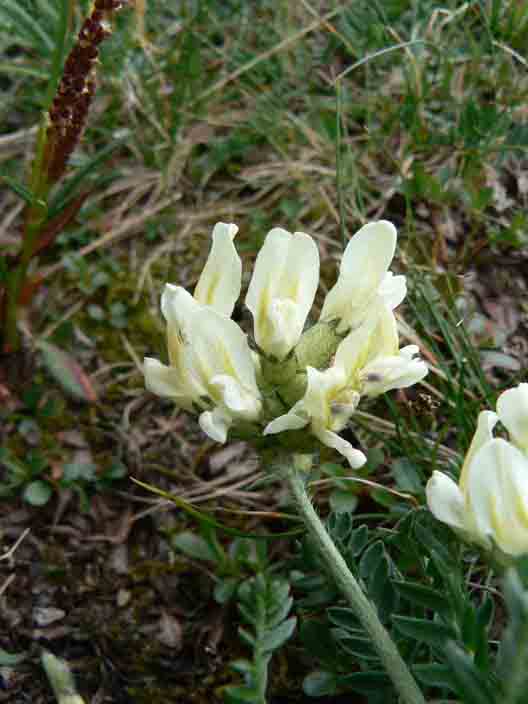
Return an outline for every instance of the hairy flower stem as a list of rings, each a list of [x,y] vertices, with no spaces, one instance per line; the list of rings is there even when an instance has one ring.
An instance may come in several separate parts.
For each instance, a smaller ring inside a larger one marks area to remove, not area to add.
[[[402,700],[406,704],[425,704],[425,700],[410,671],[400,655],[395,644],[380,621],[375,608],[365,595],[356,579],[349,569],[344,559],[331,539],[316,512],[307,493],[304,480],[293,466],[286,473],[287,481],[301,516],[318,549],[323,562],[371,639],[385,668]]]

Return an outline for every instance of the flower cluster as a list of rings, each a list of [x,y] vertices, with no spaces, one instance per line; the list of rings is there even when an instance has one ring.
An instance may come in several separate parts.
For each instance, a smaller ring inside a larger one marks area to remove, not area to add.
[[[448,476],[438,471],[434,472],[426,487],[428,505],[435,517],[458,531],[462,537],[487,549],[498,547],[504,555],[516,556],[528,552],[528,383],[521,384],[504,392],[498,397],[497,412],[484,411],[479,414],[477,428],[462,468],[458,485]],[[508,431],[511,441],[493,437],[493,431],[499,419]]]
[[[160,304],[167,326],[169,366],[147,356],[144,361],[145,385],[156,394],[173,399],[179,407],[198,413],[200,426],[210,438],[224,443],[230,429],[261,436],[291,431],[290,436],[307,426],[313,438],[341,453],[355,469],[366,461],[364,454],[338,435],[350,420],[362,396],[376,396],[391,389],[407,387],[421,380],[428,373],[425,363],[416,357],[418,349],[414,344],[400,349],[393,310],[406,296],[405,276],[394,276],[388,270],[394,255],[397,235],[394,226],[385,220],[364,225],[351,239],[343,255],[338,280],[326,296],[318,323],[303,331],[316,294],[319,277],[319,254],[314,240],[307,234],[274,228],[268,234],[257,258],[245,301],[254,321],[254,350],[231,315],[241,290],[242,266],[233,242],[238,229],[234,224],[219,223],[214,227],[212,248],[193,295],[181,287],[166,284]]]

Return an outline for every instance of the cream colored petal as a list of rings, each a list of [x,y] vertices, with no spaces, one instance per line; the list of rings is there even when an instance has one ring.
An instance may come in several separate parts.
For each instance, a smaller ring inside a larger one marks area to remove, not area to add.
[[[292,238],[288,252],[288,258],[285,270],[282,277],[280,291],[281,297],[295,302],[298,306],[297,319],[297,339],[301,334],[314,300],[318,285],[320,264],[318,248],[311,236],[302,232],[295,232]]]
[[[179,406],[189,410],[192,406],[193,398],[187,386],[176,369],[165,365],[153,358],[144,357],[143,369],[145,378],[145,385],[147,389],[158,396],[170,398]]]
[[[466,506],[472,517],[476,534],[486,538],[492,538],[502,551],[511,555],[519,555],[528,552],[528,460],[516,447],[500,438],[489,441],[476,452],[472,460],[468,474],[467,497]]]
[[[404,347],[399,350],[399,355],[403,358],[408,360],[412,360],[419,352],[419,345],[411,344]]]
[[[345,386],[346,378],[344,370],[338,366],[334,366],[322,372],[311,367],[307,367],[307,390],[303,402],[305,412],[310,416],[312,433],[325,445],[335,449],[347,459],[351,467],[358,468],[366,462],[364,454],[342,438],[334,431],[342,430],[348,420],[355,410],[358,398],[356,394]]]
[[[195,314],[189,324],[189,336],[190,340],[189,349],[190,363],[195,373],[203,382],[208,384],[216,375],[226,375],[234,378],[250,393],[260,396],[256,383],[255,368],[246,336],[235,322],[209,308],[202,307]]]
[[[189,375],[193,377],[192,386],[198,396],[205,393],[205,389],[198,376],[193,376],[192,362],[189,355],[190,329],[193,318],[202,307],[183,287],[166,284],[161,297],[161,306],[162,312],[167,322],[167,341],[170,364],[179,374],[181,378],[185,378]]]
[[[497,403],[497,412],[501,421],[507,429],[513,442],[521,449],[525,452],[528,452],[528,383],[521,383],[517,387],[504,391],[499,397]]]
[[[379,296],[381,297],[385,306],[392,310],[398,306],[404,299],[407,291],[406,284],[406,277],[402,275],[394,276],[392,272],[387,272],[383,278],[378,291]]]
[[[284,359],[288,353],[296,344],[300,336],[304,322],[300,324],[298,308],[296,303],[288,299],[273,299],[268,307],[266,325],[261,328],[266,331],[266,334],[260,337],[257,343],[261,349],[265,351],[268,355],[272,355],[278,359]]]
[[[345,388],[346,382],[345,371],[340,367],[335,365],[325,370],[321,371],[309,366],[306,368],[307,378],[307,389],[304,397],[302,400],[304,410],[310,417],[313,423],[326,427],[330,427],[332,423],[332,406]]]
[[[370,337],[368,352],[366,363],[374,360],[379,357],[385,357],[398,355],[398,350],[399,344],[396,319],[391,309],[385,306],[380,306],[374,312],[377,317],[377,322]]]
[[[265,429],[265,434],[269,434],[303,427],[309,422],[324,427],[330,427],[333,415],[332,410],[332,405],[345,381],[344,372],[334,366],[322,372],[308,365],[307,370],[307,387],[304,397],[294,405],[288,413],[273,420]],[[336,410],[342,414],[341,406]]]
[[[468,470],[475,454],[483,445],[493,439],[493,429],[498,421],[498,417],[493,411],[484,411],[479,414],[477,424],[477,428],[474,435],[469,449],[464,460],[460,475],[459,484],[462,493],[465,494],[466,490]]]
[[[335,429],[342,429],[350,416],[354,412],[358,399],[356,394],[343,389],[344,373],[341,369],[332,367],[322,372],[311,367],[307,367],[307,390],[305,395],[288,413],[273,420],[264,430],[264,434],[270,434],[302,428],[309,423],[311,432],[321,443],[336,450],[341,454],[346,457],[351,467],[358,468],[366,462],[365,455],[334,432]]]
[[[361,398],[358,392],[348,387],[339,392],[330,403],[331,421],[331,429],[336,432],[344,429],[355,412]]]
[[[240,293],[241,285],[242,264],[234,246],[233,240],[239,228],[235,225],[219,222],[215,225],[212,235],[212,245],[210,253],[194,291],[194,297],[200,304],[210,306],[216,311],[230,317]]]
[[[402,349],[401,353],[397,356],[379,358],[368,364],[361,370],[360,377],[363,394],[373,397],[394,389],[409,387],[421,381],[428,373],[427,365],[421,359],[413,359],[411,355],[418,351],[418,347],[413,345]]]
[[[321,443],[326,446],[336,450],[347,459],[351,468],[356,469],[361,467],[366,463],[367,459],[363,452],[353,447],[351,444],[335,433],[326,429],[317,429],[312,426],[312,430]]]
[[[246,299],[246,305],[253,314],[255,339],[258,345],[263,351],[280,359],[284,358],[297,342],[301,334],[316,292],[319,275],[319,256],[316,244],[308,235],[298,232],[293,235],[281,228],[274,228],[269,232],[256,260]]]
[[[182,287],[170,284],[166,284],[161,297],[161,307],[162,313],[170,329],[176,334],[181,334],[186,335],[188,327],[193,317],[202,307],[193,297],[191,294]]]
[[[426,493],[427,503],[430,510],[436,518],[454,528],[461,529],[465,529],[464,508],[464,498],[456,483],[447,475],[438,471],[434,471],[426,486]]]
[[[287,231],[281,228],[273,228],[268,234],[257,256],[245,301],[247,306],[253,315],[255,323],[255,336],[262,334],[257,328],[264,324],[268,309],[273,299],[277,297],[285,265],[288,258],[288,252],[292,235]]]
[[[378,290],[383,280],[394,255],[397,236],[395,227],[389,221],[378,221],[364,226],[351,238],[344,253],[337,282],[326,296],[321,314],[321,319],[341,319],[344,325],[354,328],[362,323],[366,308],[378,294]]]
[[[381,220],[364,225],[350,240],[344,252],[340,273],[347,277],[356,277],[367,276],[379,284],[390,265],[394,256],[397,237],[397,232],[392,222]]]
[[[343,369],[347,380],[347,384],[355,388],[359,383],[359,372],[365,366],[370,355],[370,350],[374,331],[377,325],[377,316],[371,315],[364,321],[362,325],[349,333],[339,345],[336,352],[334,366]]]
[[[296,404],[288,413],[278,417],[268,423],[263,432],[263,435],[276,434],[284,431],[295,430],[305,427],[309,422],[309,417],[302,412],[302,406]]]
[[[226,442],[229,429],[232,424],[232,417],[221,409],[217,407],[212,410],[214,411],[204,411],[199,417],[199,424],[204,433],[217,442],[222,443]]]
[[[226,407],[227,411],[235,417],[250,421],[256,420],[260,414],[262,407],[260,399],[242,386],[238,380],[231,376],[225,375],[216,375],[210,381],[210,386],[214,387],[220,395],[222,404]]]

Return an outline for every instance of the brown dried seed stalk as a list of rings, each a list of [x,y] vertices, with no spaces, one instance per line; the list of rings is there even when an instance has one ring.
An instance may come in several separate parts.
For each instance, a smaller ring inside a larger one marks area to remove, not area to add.
[[[61,80],[48,115],[49,120],[44,157],[44,171],[49,185],[57,182],[64,173],[69,159],[82,135],[90,105],[95,92],[95,71],[100,43],[111,34],[107,20],[111,17],[112,13],[124,6],[122,0],[95,0],[92,12],[85,20],[79,32],[77,41],[66,60]]]

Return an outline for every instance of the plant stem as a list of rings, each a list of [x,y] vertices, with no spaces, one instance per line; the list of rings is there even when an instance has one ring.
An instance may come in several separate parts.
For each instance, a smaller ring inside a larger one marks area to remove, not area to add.
[[[257,682],[257,691],[258,689],[256,704],[266,704],[266,693],[268,681],[268,671],[269,663],[271,659],[271,655],[266,656],[258,650],[255,654],[255,659],[257,674],[256,678]]]
[[[30,188],[34,201],[27,207],[21,255],[18,265],[10,274],[7,287],[5,322],[5,340],[10,351],[16,352],[20,345],[20,341],[17,328],[20,295],[26,280],[30,262],[41,228],[46,219],[48,186],[43,168],[43,158],[46,141],[46,122],[44,117],[41,124],[37,139],[36,154],[33,164],[30,182]]]
[[[304,480],[293,467],[287,470],[286,475],[292,494],[310,535],[316,544],[325,565],[371,639],[385,668],[402,700],[406,704],[425,704],[425,700],[410,671],[400,655],[395,644],[380,621],[375,608],[365,595],[356,579],[349,569],[344,559],[331,539],[316,512],[307,493]]]
[[[520,630],[521,631],[516,640],[516,649],[515,658],[510,666],[507,680],[505,684],[505,696],[503,701],[507,704],[515,704],[521,701],[521,697],[525,691],[526,675],[526,664],[528,661],[528,622],[525,621]]]

